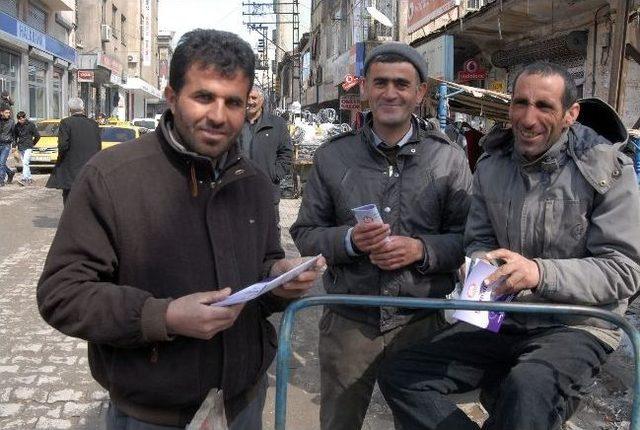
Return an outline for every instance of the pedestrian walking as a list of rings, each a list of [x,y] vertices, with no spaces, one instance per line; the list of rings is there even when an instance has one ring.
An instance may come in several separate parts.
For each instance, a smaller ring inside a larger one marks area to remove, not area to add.
[[[23,111],[19,111],[16,117],[17,121],[14,130],[16,145],[22,161],[22,176],[18,183],[20,185],[25,186],[33,184],[33,180],[31,175],[30,164],[32,149],[40,138],[40,135],[35,124],[28,119],[26,113]]]
[[[247,105],[246,120],[242,130],[241,139],[242,152],[247,155],[271,181],[273,185],[273,200],[278,222],[279,222],[280,182],[291,170],[292,146],[287,124],[284,120],[271,114],[264,109],[264,95],[261,88],[255,85],[249,94]]]
[[[12,182],[15,172],[7,166],[7,160],[10,154],[15,141],[14,129],[15,125],[12,115],[10,105],[5,103],[0,105],[0,187]]]
[[[261,429],[267,382],[266,371],[275,355],[276,333],[267,316],[285,308],[289,302],[307,292],[319,273],[308,269],[298,277],[249,302],[224,307],[214,305],[233,293],[268,276],[278,276],[299,263],[301,259],[285,259],[275,220],[271,182],[240,154],[237,141],[244,123],[247,98],[253,82],[255,56],[250,46],[235,34],[213,30],[194,30],[181,37],[170,62],[170,81],[164,92],[169,108],[162,116],[158,127],[135,141],[102,152],[92,159],[78,177],[64,211],[36,292],[42,318],[64,333],[89,341],[89,362],[93,376],[110,394],[110,404],[106,419],[106,429],[183,429],[211,390],[222,390],[230,430]]]
[[[68,196],[77,175],[91,157],[101,150],[101,138],[99,126],[94,120],[87,118],[84,112],[84,102],[79,97],[70,98],[68,103],[70,116],[61,120],[58,130],[58,157],[51,175],[46,184],[46,188],[54,188],[62,190],[63,203],[66,204]]]
[[[638,290],[640,279],[640,197],[631,159],[619,151],[629,135],[615,111],[599,100],[589,101],[599,112],[576,122],[581,111],[573,76],[557,64],[540,62],[525,66],[515,79],[509,112],[511,128],[492,130],[484,139],[485,154],[478,160],[470,209],[465,231],[465,245],[468,256],[505,263],[483,282],[487,285],[502,281],[495,295],[517,294],[514,301],[592,306],[624,315],[629,298]],[[380,387],[394,414],[397,429],[480,429],[446,395],[485,388],[485,405],[490,416],[481,428],[501,430],[521,429],[560,430],[610,354],[620,343],[620,330],[602,319],[583,316],[508,313],[498,334],[460,321],[439,333],[429,342],[415,344],[388,359],[381,373]],[[593,129],[607,130],[607,138]]]
[[[347,294],[442,298],[454,288],[456,270],[463,261],[463,230],[469,203],[471,174],[463,151],[429,123],[418,121],[412,114],[426,93],[427,63],[415,49],[405,44],[394,42],[374,48],[365,60],[363,92],[371,109],[361,129],[334,137],[316,151],[297,219],[291,229],[292,236],[302,255],[324,254],[329,268],[324,276],[324,286],[328,293]],[[320,324],[319,354],[321,377],[320,421],[323,430],[352,430],[361,428],[377,377],[379,363],[390,351],[427,338],[444,324],[442,313],[424,310],[331,306],[325,308]],[[357,222],[351,210],[367,204],[377,204],[382,222]]]

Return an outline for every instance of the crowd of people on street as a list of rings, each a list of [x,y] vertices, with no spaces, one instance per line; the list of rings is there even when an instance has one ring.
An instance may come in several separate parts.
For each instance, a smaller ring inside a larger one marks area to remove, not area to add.
[[[169,107],[155,130],[134,141],[101,151],[98,124],[85,116],[81,99],[69,100],[70,116],[61,121],[59,135],[60,160],[46,186],[63,189],[64,209],[37,288],[37,302],[42,318],[62,333],[88,340],[91,374],[111,395],[105,428],[153,430],[185,428],[211,391],[222,390],[228,429],[261,429],[267,386],[266,372],[276,352],[276,331],[267,318],[307,292],[321,276],[326,293],[397,297],[444,298],[459,283],[466,255],[500,266],[484,283],[499,284],[496,294],[513,294],[518,302],[586,305],[623,314],[640,281],[640,197],[631,159],[621,152],[628,135],[614,111],[595,100],[589,102],[599,113],[583,119],[575,85],[565,68],[542,61],[525,66],[514,79],[508,127],[495,127],[483,138],[483,153],[472,176],[466,154],[431,122],[419,120],[413,113],[427,92],[427,63],[414,48],[399,42],[386,42],[367,53],[360,91],[370,107],[361,128],[334,136],[316,150],[297,218],[289,230],[302,258],[286,258],[281,246],[278,209],[280,182],[291,168],[292,146],[285,121],[265,111],[263,91],[254,84],[255,56],[250,46],[233,33],[196,29],[182,36],[173,54],[165,97]],[[376,382],[391,408],[397,429],[480,429],[447,395],[479,389],[489,417],[482,429],[560,429],[621,339],[619,329],[606,322],[582,316],[508,314],[497,334],[464,322],[448,323],[439,310],[327,305],[318,326],[321,387],[320,422],[322,430],[361,429]],[[14,125],[9,104],[4,104],[0,121],[1,180],[13,178],[4,155],[15,144],[23,157],[23,182],[29,184],[28,152],[39,136],[22,111]],[[223,301],[244,287],[280,275],[321,253],[316,265],[252,301],[227,305]],[[358,222],[351,209],[375,203],[380,221]],[[605,134],[590,118],[612,125]]]
[[[31,175],[30,164],[32,149],[41,137],[34,123],[30,121],[24,111],[19,111],[16,115],[16,121],[12,117],[12,108],[13,102],[7,93],[3,92],[0,102],[0,188],[12,182],[16,172],[8,166],[7,161],[13,149],[17,152],[22,165],[22,178],[16,182],[22,186],[33,185],[33,180]]]

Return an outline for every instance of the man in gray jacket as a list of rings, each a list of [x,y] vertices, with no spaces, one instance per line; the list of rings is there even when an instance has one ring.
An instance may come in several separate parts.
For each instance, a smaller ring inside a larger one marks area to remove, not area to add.
[[[637,290],[640,277],[640,199],[631,160],[619,151],[628,136],[615,112],[602,102],[593,100],[577,103],[574,81],[564,69],[554,64],[539,62],[525,67],[515,79],[510,111],[511,128],[491,131],[484,140],[485,154],[477,164],[471,206],[465,232],[466,255],[504,262],[485,282],[503,281],[496,294],[517,293],[516,301],[588,305],[624,314],[628,298]],[[490,394],[489,419],[483,428],[498,429],[559,429],[574,410],[581,395],[619,342],[619,331],[609,323],[580,316],[523,314],[513,314],[506,317],[498,334],[460,322],[436,335],[430,342],[407,349],[391,359],[393,364],[384,369],[381,387],[392,408],[398,429],[478,429],[477,425],[444,396],[448,394],[467,391],[483,385]]]
[[[454,288],[454,272],[463,260],[463,229],[468,209],[471,175],[463,151],[428,124],[419,121],[411,114],[426,92],[427,64],[413,48],[401,43],[386,43],[372,50],[365,62],[363,90],[371,109],[361,130],[337,136],[316,151],[314,164],[305,187],[300,212],[290,231],[302,255],[324,254],[330,267],[324,276],[324,286],[328,293],[442,298]],[[443,325],[440,313],[393,308],[368,308],[338,306],[325,309],[320,325],[319,355],[321,370],[321,399],[320,420],[322,429],[360,429],[362,424],[376,380],[379,362],[389,351],[411,342],[423,340]],[[383,222],[357,223],[350,209],[373,203],[377,204]]]

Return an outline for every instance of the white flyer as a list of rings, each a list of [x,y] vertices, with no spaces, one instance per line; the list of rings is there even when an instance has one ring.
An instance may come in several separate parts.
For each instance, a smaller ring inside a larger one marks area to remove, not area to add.
[[[382,223],[383,221],[380,215],[376,204],[369,204],[351,209],[358,223],[365,223],[378,222]]]
[[[253,284],[232,294],[225,299],[211,304],[211,306],[230,306],[235,304],[247,302],[264,294],[279,286],[291,281],[297,277],[302,273],[313,267],[321,255],[317,255],[277,277]]]

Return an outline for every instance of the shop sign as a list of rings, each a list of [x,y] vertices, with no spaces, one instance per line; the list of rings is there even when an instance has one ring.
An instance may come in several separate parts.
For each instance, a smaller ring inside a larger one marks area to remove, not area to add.
[[[95,75],[93,70],[78,70],[77,73],[77,81],[80,82],[90,82],[90,83],[94,82]]]
[[[352,88],[359,84],[360,80],[358,77],[351,74],[347,74],[344,78],[342,85],[343,90],[347,91]]]
[[[360,99],[358,95],[342,95],[339,100],[339,104],[340,110],[359,110],[361,107],[361,103]]]
[[[498,92],[505,93],[506,91],[506,85],[504,81],[492,81],[489,85],[489,89],[493,91]]]
[[[4,31],[30,46],[32,46],[75,65],[77,54],[76,50],[70,46],[65,44],[50,36],[45,34],[17,19],[3,12],[0,12],[0,30]]]
[[[488,74],[486,70],[481,68],[475,59],[470,59],[464,62],[463,71],[458,72],[458,81],[481,80],[486,79]]]
[[[105,53],[100,53],[98,56],[97,64],[113,72],[118,75],[120,75],[122,71],[122,66],[120,62],[117,58],[111,56]]]
[[[409,32],[413,32],[417,30],[428,23],[456,6],[456,0],[409,0],[407,20],[407,28]]]
[[[143,5],[142,14],[143,20],[142,43],[142,66],[151,66],[152,48],[152,4],[152,0],[143,0]]]

